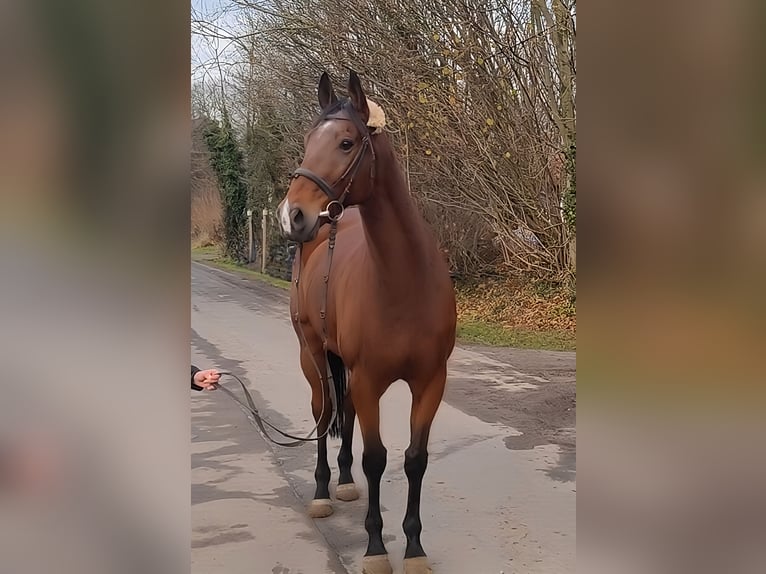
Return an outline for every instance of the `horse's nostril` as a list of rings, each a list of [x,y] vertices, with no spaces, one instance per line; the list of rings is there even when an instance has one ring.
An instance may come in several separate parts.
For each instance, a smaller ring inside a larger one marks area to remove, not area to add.
[[[304,221],[304,215],[302,211],[298,208],[293,208],[290,212],[291,221],[294,227],[301,227]]]

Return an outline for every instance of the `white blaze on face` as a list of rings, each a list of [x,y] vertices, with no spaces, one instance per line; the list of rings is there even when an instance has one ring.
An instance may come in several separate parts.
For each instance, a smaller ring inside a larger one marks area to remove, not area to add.
[[[279,221],[283,232],[288,233],[291,231],[290,211],[289,201],[285,198],[282,203],[279,209]]]

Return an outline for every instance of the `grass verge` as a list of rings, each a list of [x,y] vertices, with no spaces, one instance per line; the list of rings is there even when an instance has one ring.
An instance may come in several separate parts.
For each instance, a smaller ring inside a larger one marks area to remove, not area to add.
[[[191,252],[192,260],[202,262],[213,267],[238,273],[244,277],[255,279],[264,282],[281,289],[289,290],[290,286],[290,282],[275,278],[234,262],[226,258],[220,256],[220,251],[216,246],[211,247],[193,248]]]
[[[205,245],[207,246],[192,247],[192,258],[197,261],[208,260],[213,260],[221,257],[220,252],[220,248],[215,245]]]
[[[564,351],[576,351],[576,334],[570,331],[532,330],[514,328],[485,321],[469,320],[458,320],[457,338],[463,342],[493,346]]]
[[[496,346],[509,346],[523,348],[572,351],[576,349],[576,311],[574,291],[566,287],[545,282],[523,282],[507,277],[495,277],[456,282],[456,293],[458,316],[458,337],[464,341]]]

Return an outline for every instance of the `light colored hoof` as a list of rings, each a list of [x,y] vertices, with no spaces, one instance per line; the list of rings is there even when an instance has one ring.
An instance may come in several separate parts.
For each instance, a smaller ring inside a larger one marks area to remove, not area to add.
[[[433,572],[429,565],[427,557],[423,556],[422,557],[408,558],[404,558],[404,574],[432,574]]]
[[[359,499],[359,493],[354,483],[348,483],[346,484],[338,485],[336,492],[336,499],[343,501],[353,501]]]
[[[362,564],[362,574],[392,574],[393,572],[387,554],[382,555],[370,556],[364,556]]]
[[[315,499],[311,501],[308,509],[308,513],[311,518],[324,518],[333,514],[333,511],[330,499]]]

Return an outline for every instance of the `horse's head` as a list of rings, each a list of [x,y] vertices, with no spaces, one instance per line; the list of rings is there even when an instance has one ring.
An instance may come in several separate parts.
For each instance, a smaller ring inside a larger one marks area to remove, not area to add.
[[[372,140],[374,136],[384,125],[383,111],[365,98],[358,75],[351,70],[348,85],[349,99],[337,99],[328,75],[324,72],[319,80],[318,95],[322,113],[304,139],[305,153],[300,168],[294,172],[286,195],[279,206],[277,214],[283,234],[289,239],[300,242],[309,241],[316,237],[321,222],[339,218],[345,206],[363,203],[370,193],[375,167],[375,153]]]

